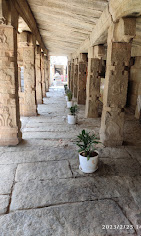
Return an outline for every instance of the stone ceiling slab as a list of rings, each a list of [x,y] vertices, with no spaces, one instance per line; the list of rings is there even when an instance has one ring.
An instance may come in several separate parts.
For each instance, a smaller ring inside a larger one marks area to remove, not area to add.
[[[108,0],[92,0],[88,1],[84,0],[71,0],[73,1],[65,0],[27,0],[30,6],[38,25],[39,30],[46,46],[49,50],[51,55],[67,55],[75,52],[80,46],[89,36],[98,20],[108,3]]]

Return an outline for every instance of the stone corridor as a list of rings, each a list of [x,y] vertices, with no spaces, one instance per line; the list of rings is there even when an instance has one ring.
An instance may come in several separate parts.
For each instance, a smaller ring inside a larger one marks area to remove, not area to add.
[[[83,129],[94,132],[98,135],[100,124],[100,118],[84,118],[84,105],[79,105],[78,124],[73,126],[67,124],[67,117],[68,111],[66,107],[66,103],[62,88],[50,88],[49,92],[44,100],[44,104],[38,106],[38,111],[39,115],[36,117],[22,118],[22,124],[23,140],[17,147],[0,147],[0,236],[70,236],[135,235],[141,235],[141,229],[137,229],[141,224],[141,157],[141,148],[139,147],[141,142],[141,133],[139,124],[130,113],[126,113],[126,121],[124,134],[127,145],[119,148],[104,148],[101,143],[98,148],[99,152],[99,169],[93,174],[85,174],[79,171],[78,153],[73,141],[77,134]],[[113,229],[109,229],[111,224]],[[114,229],[114,225],[118,228]],[[136,140],[133,136],[136,135]],[[118,225],[121,225],[119,229]]]

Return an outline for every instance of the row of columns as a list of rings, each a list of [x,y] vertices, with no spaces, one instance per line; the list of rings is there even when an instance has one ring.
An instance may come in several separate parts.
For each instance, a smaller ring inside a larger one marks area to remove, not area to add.
[[[32,116],[37,115],[37,104],[41,104],[43,99],[46,95],[46,91],[48,91],[49,82],[49,63],[46,56],[42,53],[40,47],[36,45],[36,41],[32,33],[28,32],[22,32],[17,39],[18,32],[17,32],[16,28],[11,25],[4,25],[0,25],[0,88],[0,145],[15,145],[19,143],[22,139],[22,135],[20,130],[21,126],[20,119],[20,115],[25,116]],[[24,81],[24,92],[21,89],[20,67],[23,67]]]
[[[106,72],[103,102],[103,108],[101,122],[100,134],[100,138],[102,142],[105,146],[115,146],[122,145],[123,141],[123,137],[124,117],[125,114],[124,109],[126,104],[129,73],[129,69],[131,54],[131,41],[135,35],[136,31],[136,20],[133,18],[128,18],[124,19],[120,19],[118,23],[112,23],[108,31],[107,48]],[[75,97],[77,96],[77,100],[78,104],[85,104],[85,113],[86,117],[93,118],[98,117],[98,111],[100,92],[100,79],[102,74],[102,70],[103,60],[105,56],[106,51],[104,45],[99,45],[88,48],[88,76],[87,73],[87,63],[86,54],[80,54],[78,58],[73,60],[69,63],[70,73],[69,82],[70,88],[73,92]],[[77,80],[77,92],[75,91],[76,87],[76,78]],[[72,78],[72,73],[74,75]]]

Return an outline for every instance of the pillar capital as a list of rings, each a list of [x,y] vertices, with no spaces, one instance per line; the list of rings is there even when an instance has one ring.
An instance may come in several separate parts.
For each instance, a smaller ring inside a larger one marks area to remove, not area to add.
[[[88,58],[99,58],[100,59],[105,56],[105,47],[102,45],[98,45],[96,46],[90,47],[88,50]]]
[[[110,28],[109,26],[108,35],[108,43],[113,42],[124,42],[128,43],[129,42],[135,37],[136,33],[136,18],[120,18],[119,22],[113,23],[112,22]]]
[[[83,53],[80,53],[78,57],[79,62],[86,62],[87,60],[87,54]]]
[[[35,36],[29,31],[24,31],[20,33],[19,38],[19,47],[31,46],[35,46],[36,44],[35,43],[36,39],[35,41]]]
[[[41,47],[38,45],[36,45],[36,49],[35,50],[36,54],[41,54]]]

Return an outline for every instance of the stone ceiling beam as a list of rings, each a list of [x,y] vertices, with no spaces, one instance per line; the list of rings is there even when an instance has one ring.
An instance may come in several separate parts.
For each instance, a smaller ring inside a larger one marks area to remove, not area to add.
[[[120,18],[125,17],[137,17],[141,15],[141,1],[139,0],[134,1],[132,0],[110,0],[109,4],[103,12],[96,25],[93,29],[91,34],[90,35],[89,39],[86,39],[80,46],[76,53],[72,54],[72,57],[75,58],[80,53],[84,53],[86,50],[86,45],[89,47],[97,45],[106,43],[107,39],[108,29],[110,26],[112,22],[117,22]]]
[[[37,25],[36,21],[28,4],[26,0],[11,0],[12,3],[15,8],[21,17],[22,17],[29,27],[34,35],[36,36],[36,39],[40,45],[40,46],[44,52],[46,54],[47,54],[47,50],[42,39],[39,31]]]

